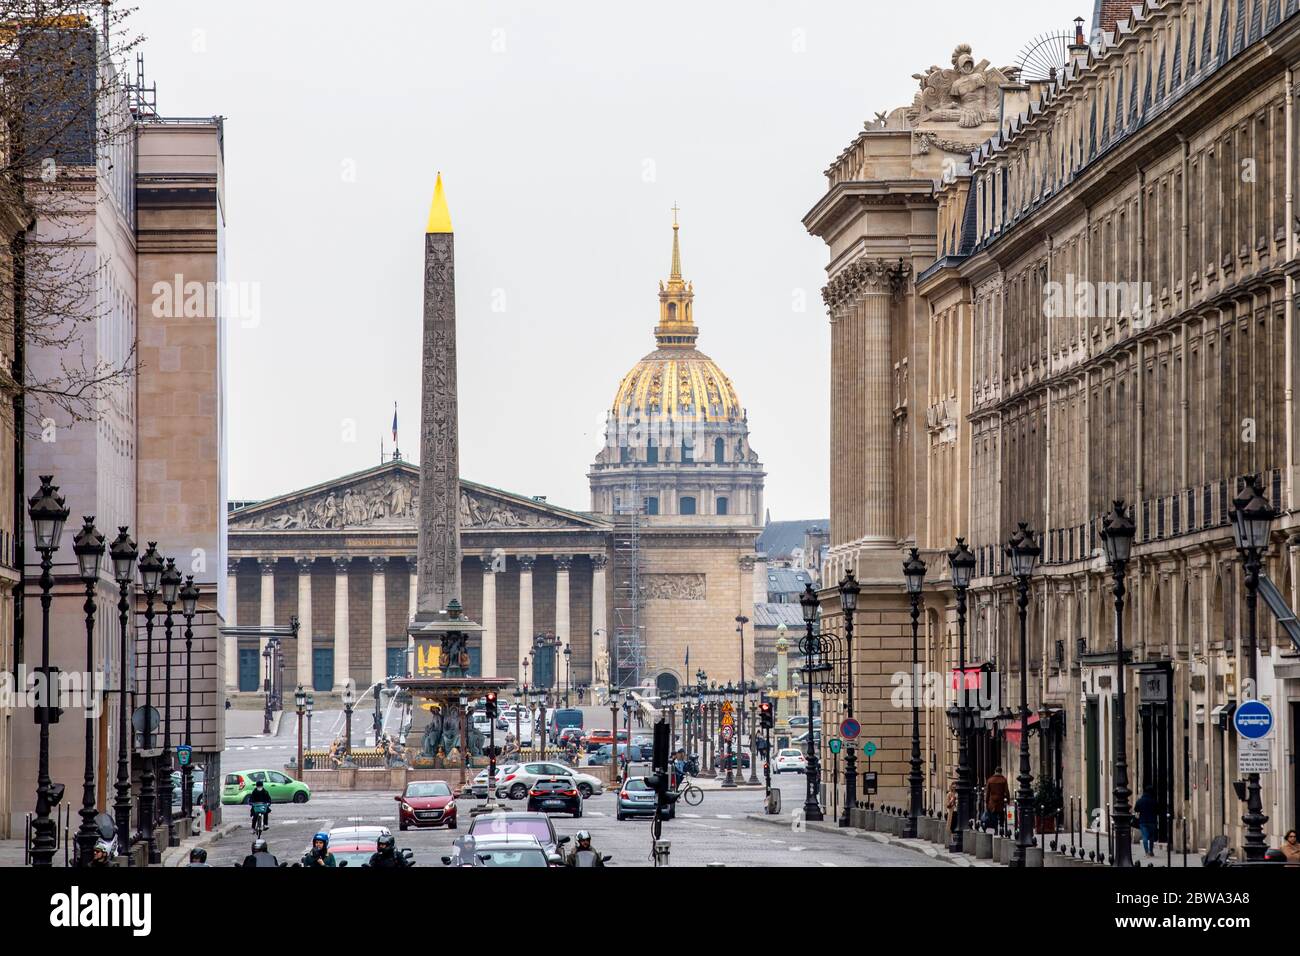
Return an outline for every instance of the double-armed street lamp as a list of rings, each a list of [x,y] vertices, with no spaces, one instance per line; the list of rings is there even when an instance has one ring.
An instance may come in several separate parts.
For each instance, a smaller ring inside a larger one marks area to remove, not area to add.
[[[1242,700],[1254,700],[1257,696],[1257,599],[1263,556],[1268,547],[1272,523],[1277,514],[1264,496],[1258,475],[1246,475],[1243,480],[1243,489],[1233,502],[1232,519],[1235,545],[1241,554],[1247,595],[1247,637],[1245,650],[1246,676],[1242,683]],[[1269,818],[1263,814],[1263,808],[1259,772],[1247,773],[1246,790],[1246,811],[1242,818],[1245,829],[1243,852],[1247,862],[1264,861],[1267,845],[1264,827]]]
[[[972,801],[973,786],[970,747],[973,719],[969,710],[966,683],[966,631],[967,593],[976,565],[975,557],[967,546],[964,538],[958,537],[954,548],[947,555],[951,573],[951,581],[956,598],[959,653],[956,702],[948,712],[951,724],[960,744],[956,779],[957,809],[950,834],[948,848],[950,852],[964,852],[964,832],[973,814]]]
[[[819,601],[812,584],[807,583],[800,601],[806,632],[800,643],[804,661],[802,668],[807,680],[809,717],[806,741],[806,795],[804,807],[804,819],[808,821],[822,821],[824,817],[819,803],[820,773],[817,753],[814,746],[815,732],[813,700],[813,676],[819,665],[819,640],[814,635],[814,626],[817,621],[819,612]]]
[[[860,587],[853,572],[848,569],[839,584],[840,603],[844,616],[847,649],[846,658],[846,701],[845,716],[850,719],[854,718],[853,699],[853,681],[852,672],[854,619]],[[845,800],[839,823],[843,828],[850,825],[850,811],[857,804],[856,747],[851,740],[846,756]],[[810,735],[814,728],[810,718],[809,729]]]
[[[1126,509],[1124,499],[1116,499],[1111,512],[1103,517],[1101,537],[1113,580],[1117,685],[1113,773],[1112,820],[1114,831],[1114,847],[1112,853],[1112,865],[1118,867],[1132,867],[1131,809],[1127,759],[1126,662],[1124,643],[1123,614],[1125,590],[1124,577],[1136,528],[1130,509]]]
[[[908,778],[909,790],[909,814],[904,823],[903,838],[915,838],[918,833],[918,820],[922,811],[923,798],[922,794],[923,782],[919,713],[919,688],[920,684],[918,634],[920,603],[927,567],[916,548],[912,548],[903,564],[903,568],[910,605],[912,648],[911,698],[912,724],[910,767]]]
[[[1008,864],[1013,867],[1026,867],[1029,848],[1033,846],[1033,797],[1028,735],[1029,708],[1027,702],[1027,610],[1029,599],[1029,582],[1036,560],[1041,554],[1041,548],[1036,542],[1034,533],[1025,522],[1020,522],[1017,531],[1008,542],[1006,549],[1017,585],[1017,604],[1019,620],[1019,710],[1020,726],[1018,787],[1016,795],[1017,825],[1017,836]]]

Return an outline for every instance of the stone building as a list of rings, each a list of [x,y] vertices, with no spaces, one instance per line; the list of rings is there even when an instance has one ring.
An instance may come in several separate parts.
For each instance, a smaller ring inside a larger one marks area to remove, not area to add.
[[[956,666],[956,625],[944,551],[965,536],[978,559],[970,597],[967,663],[990,672],[1002,706],[1019,700],[1018,616],[1003,545],[1022,520],[1039,532],[1043,553],[1028,606],[1028,692],[1035,777],[1056,781],[1091,820],[1110,803],[1117,670],[1110,574],[1101,551],[1099,516],[1120,496],[1133,504],[1139,529],[1126,585],[1127,724],[1131,790],[1152,786],[1165,820],[1188,820],[1189,842],[1202,848],[1220,832],[1242,843],[1231,711],[1243,696],[1244,586],[1227,516],[1242,474],[1260,473],[1279,518],[1265,569],[1286,603],[1296,606],[1294,375],[1297,175],[1293,97],[1300,33],[1295,0],[1183,0],[1140,6],[1098,0],[1090,43],[1079,33],[1059,67],[1040,76],[978,64],[959,46],[951,69],[926,72],[914,103],[865,128],[827,171],[829,190],[804,221],[831,249],[827,296],[832,326],[832,514],[826,585],[852,568],[864,582],[856,684],[886,742],[882,792],[903,801],[908,712],[889,700],[891,673],[910,668],[900,549],[917,545],[928,563],[922,668],[945,675]],[[1261,601],[1258,696],[1275,710],[1274,773],[1264,774],[1264,807],[1272,844],[1300,817],[1295,748],[1300,716],[1300,657]],[[956,758],[941,705],[925,712],[927,800],[938,806]],[[975,750],[977,781],[998,761],[1014,774],[1017,730],[990,718]],[[828,625],[839,624],[834,596],[827,592]]]

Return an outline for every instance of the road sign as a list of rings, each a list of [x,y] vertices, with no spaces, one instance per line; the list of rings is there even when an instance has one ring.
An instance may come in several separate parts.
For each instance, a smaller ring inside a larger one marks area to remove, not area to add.
[[[178,764],[183,767],[189,765],[191,761],[192,747],[186,744],[182,744],[177,746],[176,752]]]
[[[861,724],[855,718],[845,718],[840,725],[841,735],[846,739],[851,740],[856,738],[861,733]]]
[[[1266,704],[1257,700],[1245,700],[1237,708],[1233,716],[1234,725],[1240,738],[1251,740],[1262,740],[1271,734],[1274,724],[1272,711]]]
[[[877,794],[878,790],[878,776],[876,772],[870,771],[863,774],[863,795]]]
[[[863,752],[868,757],[872,757],[878,749],[876,745],[873,741],[867,740],[863,746]]]
[[[841,750],[842,744],[841,740],[837,738],[832,738],[829,742],[828,746],[832,754],[839,754]]]
[[[734,708],[731,701],[724,701],[722,705],[722,713],[727,716],[730,716],[733,712]]]
[[[1268,739],[1259,739],[1243,738],[1238,740],[1238,774],[1250,774],[1269,773],[1273,772],[1272,752],[1271,743]]]
[[[730,741],[733,736],[733,727],[729,724],[724,724],[722,727],[722,736],[725,741]]]

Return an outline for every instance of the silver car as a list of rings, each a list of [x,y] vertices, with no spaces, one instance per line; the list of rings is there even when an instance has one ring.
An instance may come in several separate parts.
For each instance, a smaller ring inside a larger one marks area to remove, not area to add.
[[[568,777],[573,779],[577,788],[584,799],[603,793],[603,784],[599,778],[583,773],[559,763],[537,761],[518,765],[507,772],[502,773],[497,783],[497,796],[518,800],[526,799],[529,791],[539,778]]]
[[[476,798],[485,798],[488,794],[488,769],[485,768],[476,775],[472,782],[472,792]],[[514,763],[497,765],[497,782],[500,782],[505,775],[515,770],[518,765]]]

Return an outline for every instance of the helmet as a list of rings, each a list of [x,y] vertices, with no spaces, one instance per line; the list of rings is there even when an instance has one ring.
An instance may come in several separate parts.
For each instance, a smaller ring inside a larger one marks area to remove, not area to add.
[[[576,835],[576,839],[579,843],[591,841],[591,835],[589,831],[581,830]]]
[[[329,841],[329,833],[325,831],[320,831],[315,833],[312,839],[313,843],[318,841],[328,845]]]
[[[207,853],[205,849],[201,847],[195,847],[190,852],[189,857],[192,862],[206,863],[207,858]]]
[[[267,852],[268,848],[266,840],[262,839],[256,839],[252,845],[252,853]]]
[[[106,856],[111,855],[112,849],[112,844],[108,841],[101,838],[97,840],[93,848],[95,852],[103,852]]]
[[[395,848],[395,838],[390,834],[383,834],[377,838],[377,849],[381,852],[386,852]]]

